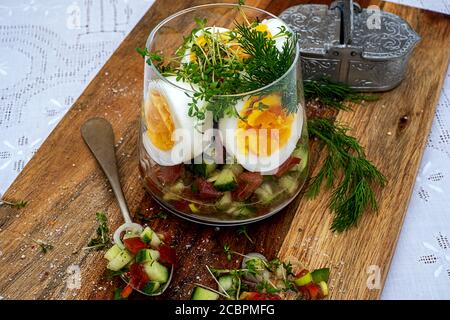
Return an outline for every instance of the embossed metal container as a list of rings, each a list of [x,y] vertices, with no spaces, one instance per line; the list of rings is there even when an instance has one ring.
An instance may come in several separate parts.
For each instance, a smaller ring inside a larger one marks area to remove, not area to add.
[[[298,34],[301,55],[304,79],[317,79],[324,76],[336,81],[344,82],[359,91],[383,91],[392,89],[404,79],[408,59],[414,47],[420,38],[409,25],[401,18],[394,14],[371,8],[363,9],[351,0],[340,0],[332,3],[329,7],[325,5],[301,5],[290,7],[279,16]]]

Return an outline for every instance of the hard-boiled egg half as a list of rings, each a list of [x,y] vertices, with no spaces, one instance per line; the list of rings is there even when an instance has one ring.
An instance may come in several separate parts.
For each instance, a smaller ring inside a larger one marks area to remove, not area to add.
[[[219,127],[222,139],[228,153],[235,157],[238,163],[248,170],[254,172],[259,172],[266,175],[274,174],[279,166],[285,162],[291,155],[295,148],[301,133],[303,121],[303,114],[300,107],[296,113],[289,112],[283,105],[281,94],[275,93],[262,96],[255,96],[239,101],[236,105],[236,109],[239,113],[239,117],[226,117],[220,120]]]
[[[207,111],[205,120],[200,122],[196,117],[188,116],[189,104],[193,99],[187,95],[184,90],[193,91],[194,88],[189,84],[181,81],[177,81],[175,77],[166,77],[167,81],[157,80],[150,83],[145,101],[143,110],[144,114],[145,130],[143,133],[143,145],[148,153],[154,161],[161,165],[167,166],[176,165],[188,161],[201,154],[206,143],[203,140],[203,134],[208,128],[212,128],[212,116]]]

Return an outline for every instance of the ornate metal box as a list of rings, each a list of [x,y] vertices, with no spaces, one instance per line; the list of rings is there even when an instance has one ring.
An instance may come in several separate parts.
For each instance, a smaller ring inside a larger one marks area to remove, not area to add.
[[[408,59],[414,47],[420,38],[405,21],[396,15],[372,8],[363,9],[351,0],[340,0],[332,3],[329,7],[325,5],[300,5],[288,8],[279,16],[297,33],[301,53],[304,79],[316,79],[324,76],[336,81],[345,82],[355,89],[362,91],[383,91],[391,89],[398,85],[404,78]]]

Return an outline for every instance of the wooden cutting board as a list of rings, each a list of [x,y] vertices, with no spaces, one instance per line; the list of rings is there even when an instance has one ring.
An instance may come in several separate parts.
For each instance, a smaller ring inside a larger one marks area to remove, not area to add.
[[[300,197],[285,210],[268,220],[249,226],[248,231],[255,243],[250,242],[236,232],[236,228],[217,228],[201,226],[170,216],[167,220],[157,219],[151,223],[157,230],[168,229],[176,234],[175,241],[179,256],[179,264],[171,288],[161,298],[170,299],[188,298],[194,282],[212,285],[204,265],[237,267],[238,261],[226,262],[221,248],[226,243],[239,252],[258,251],[271,258],[277,255],[297,259],[310,268],[331,266],[331,299],[375,299],[379,297],[386,277],[412,190],[419,164],[431,125],[450,54],[450,19],[444,15],[377,1],[362,1],[361,5],[377,4],[387,11],[395,13],[405,18],[423,38],[411,57],[406,80],[399,87],[382,95],[379,101],[356,107],[354,112],[340,112],[336,118],[353,128],[351,134],[357,137],[366,148],[368,156],[388,178],[389,184],[379,193],[380,209],[377,214],[366,214],[357,227],[340,234],[329,231],[332,217],[326,206],[330,194],[322,193],[316,200],[308,200]],[[125,194],[132,212],[148,213],[154,205],[139,181],[136,148],[139,110],[142,97],[143,61],[135,54],[134,47],[143,46],[151,29],[162,19],[183,8],[207,2],[198,0],[184,1],[169,1],[157,0],[109,60],[31,160],[4,196],[7,199],[29,200],[27,207],[18,211],[4,208],[0,209],[0,296],[7,298],[34,299],[62,299],[111,298],[114,287],[121,284],[105,277],[105,262],[102,258],[102,252],[88,252],[82,250],[96,230],[95,211],[106,211],[111,230],[122,224],[122,219],[106,179],[81,139],[80,127],[88,118],[100,116],[112,122],[116,135],[118,160]],[[253,0],[246,3],[277,13],[302,1]],[[53,249],[44,254],[31,239],[43,240],[53,245]],[[77,289],[76,275],[79,269],[81,287]],[[313,171],[317,168],[317,156],[312,165]],[[367,286],[368,279],[372,286]]]

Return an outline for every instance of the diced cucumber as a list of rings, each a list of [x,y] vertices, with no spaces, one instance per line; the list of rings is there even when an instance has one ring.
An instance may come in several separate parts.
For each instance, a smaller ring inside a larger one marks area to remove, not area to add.
[[[136,255],[136,262],[139,263],[143,263],[147,262],[154,261],[158,260],[160,255],[158,251],[157,250],[149,249],[141,249]]]
[[[174,193],[181,193],[183,191],[184,187],[184,185],[182,181],[177,181],[175,184],[170,187],[170,191]]]
[[[291,168],[290,171],[297,171],[301,172],[302,171],[306,168],[308,161],[308,151],[306,147],[302,145],[302,146],[297,147],[292,154],[294,157],[302,159],[300,161],[300,162]]]
[[[324,281],[320,281],[319,284],[320,287],[323,295],[324,297],[328,296],[329,292],[328,284]]]
[[[234,189],[236,187],[237,183],[236,179],[232,170],[230,169],[223,169],[217,178],[214,183],[214,187],[219,191],[230,191]]]
[[[153,231],[152,237],[150,242],[150,246],[154,247],[155,248],[156,248],[160,245],[162,241],[159,239],[158,235],[154,232]]]
[[[210,175],[210,177],[206,180],[209,182],[215,182],[219,176],[221,172],[222,171],[216,170]]]
[[[195,174],[206,178],[207,177],[217,168],[216,164],[212,162],[213,163],[206,163],[196,164],[192,164],[192,172]]]
[[[218,300],[219,296],[217,293],[202,287],[195,287],[192,294],[191,299],[192,300]]]
[[[174,193],[169,191],[169,192],[164,193],[163,198],[163,200],[167,202],[175,200],[179,200],[181,198],[176,194]]]
[[[148,276],[150,280],[155,281],[157,281],[161,283],[164,283],[168,281],[169,275],[168,269],[157,261],[151,261],[153,262],[148,262],[144,264],[144,269]]]
[[[298,186],[298,179],[295,178],[289,175],[283,175],[279,180],[280,187],[287,191],[289,194],[293,193],[297,190]]]
[[[105,253],[104,258],[108,260],[109,261],[113,260],[122,250],[117,244],[115,244]]]
[[[128,264],[133,258],[133,256],[125,249],[120,252],[115,258],[108,263],[107,268],[110,270],[114,271],[118,271]]]
[[[161,241],[158,236],[149,226],[145,227],[140,236],[143,241],[150,244],[153,247],[157,247],[160,245]]]
[[[185,187],[182,181],[180,181],[182,180],[178,181],[168,189],[168,191],[164,193],[163,198],[163,200],[167,201],[178,200],[180,199],[180,195]]]
[[[273,200],[275,197],[275,195],[270,184],[268,183],[263,183],[259,188],[255,190],[255,193],[258,197],[262,204],[268,204],[273,201]]]
[[[154,281],[149,281],[144,287],[142,290],[144,293],[148,294],[152,294],[156,292],[157,292],[160,287],[160,282]]]
[[[319,283],[323,281],[326,282],[328,282],[330,271],[330,269],[328,268],[320,268],[322,269],[317,269],[312,272],[311,273],[313,280],[315,283]]]
[[[313,281],[311,273],[310,274],[309,272],[304,275],[294,280],[294,283],[298,286],[300,287],[308,284],[312,282]]]
[[[140,236],[143,242],[148,243],[150,242],[152,238],[153,230],[149,227],[145,227]]]
[[[250,216],[254,214],[254,209],[248,205],[244,203],[240,202],[234,202],[229,206],[231,207],[225,211],[229,214],[231,214],[237,217],[246,217]]]
[[[198,213],[199,211],[198,207],[193,203],[189,203],[189,205],[188,205],[192,213]]]
[[[231,192],[227,191],[229,192],[225,192],[221,198],[216,202],[216,207],[220,210],[225,210],[229,208],[232,202],[232,199]]]
[[[225,292],[229,290],[233,287],[233,277],[230,275],[226,275],[221,277],[218,279],[219,285],[220,283],[219,289],[224,290]]]
[[[237,164],[225,164],[224,167],[224,169],[230,169],[236,177],[240,175],[243,171],[244,169],[241,165]]]

